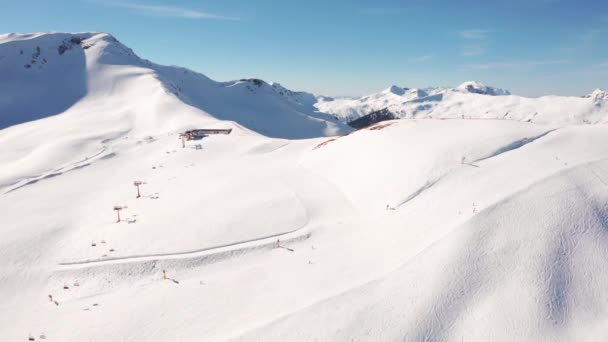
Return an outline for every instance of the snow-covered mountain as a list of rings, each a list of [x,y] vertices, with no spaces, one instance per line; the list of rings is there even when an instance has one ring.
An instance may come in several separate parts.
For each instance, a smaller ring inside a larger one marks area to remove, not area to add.
[[[580,124],[608,122],[608,98],[605,92],[598,89],[587,97],[561,96],[545,96],[537,98],[530,98],[513,95],[507,90],[487,86],[477,82],[466,82],[455,88],[437,88],[415,89],[392,86],[382,92],[358,98],[346,98],[336,99],[320,97],[315,105],[319,111],[332,114],[345,123],[380,110],[385,110],[400,118],[429,118],[452,119],[460,118],[505,119],[521,121],[552,123],[569,123]]]
[[[49,117],[56,114],[69,115],[92,115],[103,121],[122,121],[129,128],[143,129],[142,122],[151,123],[146,127],[153,128],[161,121],[172,122],[173,126],[194,125],[199,118],[214,118],[234,121],[247,128],[262,134],[275,137],[304,138],[338,134],[348,130],[331,116],[311,110],[310,100],[299,93],[294,93],[278,85],[270,85],[262,80],[250,79],[228,82],[216,82],[202,75],[183,68],[162,66],[141,58],[109,34],[99,33],[82,33],[76,34],[55,33],[49,34],[0,35],[0,129],[13,125]],[[103,108],[103,112],[91,112],[91,108]],[[82,108],[86,108],[85,113],[74,114]]]
[[[108,34],[79,34],[0,35],[0,187],[0,333],[5,341],[294,341],[608,341],[608,273],[608,125],[602,124],[605,93],[597,91],[588,97],[525,99],[474,84],[460,88],[407,89],[394,86],[363,101],[433,106],[420,110],[422,120],[389,120],[338,136],[323,135],[348,129],[314,110],[314,104],[348,100],[317,97],[252,78],[220,83],[182,68],[160,66],[140,58]],[[508,120],[475,120],[473,114],[496,109],[499,102],[512,107],[549,110],[527,120],[519,114]],[[177,134],[187,128],[234,128],[229,135],[211,135],[183,146]],[[589,103],[597,108],[597,118],[577,111]],[[378,119],[392,118],[387,106],[375,112]],[[471,114],[459,116],[456,107]]]

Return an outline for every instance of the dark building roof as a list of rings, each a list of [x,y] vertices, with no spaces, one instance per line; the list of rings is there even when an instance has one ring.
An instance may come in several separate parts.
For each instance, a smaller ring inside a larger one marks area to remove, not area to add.
[[[183,133],[185,135],[189,135],[197,137],[201,137],[205,135],[212,134],[230,134],[232,130],[233,129],[193,129],[195,130],[190,130]]]

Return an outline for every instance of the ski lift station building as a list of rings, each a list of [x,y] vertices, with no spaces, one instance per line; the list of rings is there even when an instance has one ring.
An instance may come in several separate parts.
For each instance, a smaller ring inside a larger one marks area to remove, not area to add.
[[[208,135],[215,134],[230,134],[232,130],[233,129],[193,129],[182,133],[182,136],[184,136],[189,140],[198,140]]]

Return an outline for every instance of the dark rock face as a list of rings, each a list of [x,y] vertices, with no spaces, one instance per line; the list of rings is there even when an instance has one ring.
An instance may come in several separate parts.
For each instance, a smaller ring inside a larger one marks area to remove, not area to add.
[[[398,119],[398,117],[386,108],[379,110],[371,113],[352,121],[348,122],[348,125],[354,128],[359,129],[364,128],[383,121]]]
[[[78,37],[72,37],[72,38],[64,40],[62,44],[58,47],[58,53],[59,55],[63,55],[66,51],[70,50],[74,45],[80,46],[83,40],[82,38]]]
[[[250,82],[254,84],[255,86],[260,87],[264,84],[264,81],[263,81],[259,79],[252,78],[248,79],[240,79],[240,81],[246,82]]]

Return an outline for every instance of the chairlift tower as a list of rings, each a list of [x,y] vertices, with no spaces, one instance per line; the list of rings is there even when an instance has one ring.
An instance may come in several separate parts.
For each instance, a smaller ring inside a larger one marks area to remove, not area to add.
[[[141,197],[140,190],[140,186],[147,183],[143,182],[144,181],[134,181],[134,185],[137,189],[137,194],[136,198],[140,198]]]
[[[117,223],[121,222],[120,213],[120,211],[128,207],[124,206],[114,206],[113,210],[117,212]]]

